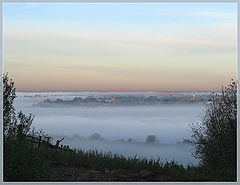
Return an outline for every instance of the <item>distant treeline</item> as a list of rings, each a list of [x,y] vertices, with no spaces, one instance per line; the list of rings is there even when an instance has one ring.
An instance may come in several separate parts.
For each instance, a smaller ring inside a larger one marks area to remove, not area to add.
[[[176,95],[154,96],[145,96],[141,95],[143,96],[113,96],[97,97],[89,96],[85,98],[81,97],[76,97],[71,100],[65,100],[61,99],[51,100],[48,99],[34,105],[37,106],[43,106],[62,105],[72,105],[87,106],[94,105],[92,106],[105,105],[155,105],[160,104],[181,103],[204,103],[208,102],[209,98],[209,95]]]
[[[104,136],[103,138],[99,133],[93,133],[93,134],[86,138],[82,136],[80,136],[76,134],[72,136],[60,135],[53,135],[52,137],[57,139],[64,138],[72,140],[91,139],[89,140],[104,140]],[[161,141],[158,140],[156,135],[148,135],[146,138],[145,143],[151,143],[162,144]],[[116,140],[113,141],[123,142],[127,142],[132,143],[136,142],[139,143],[139,141],[137,141],[131,137],[125,140],[124,138],[123,138]],[[181,141],[176,142],[176,144],[192,144],[194,143],[190,140],[188,139],[184,139]]]

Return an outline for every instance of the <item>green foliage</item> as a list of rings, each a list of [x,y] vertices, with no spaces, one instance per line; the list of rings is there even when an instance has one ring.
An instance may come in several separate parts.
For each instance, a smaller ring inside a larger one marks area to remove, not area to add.
[[[38,180],[46,175],[47,165],[46,161],[43,156],[43,152],[37,149],[34,141],[28,139],[27,135],[36,136],[47,136],[41,132],[37,132],[31,128],[33,119],[32,115],[27,116],[21,112],[16,113],[14,106],[13,107],[14,100],[16,97],[14,83],[7,75],[3,75],[3,131],[4,135],[3,142],[3,150],[4,172],[4,181],[25,181]]]
[[[4,136],[8,135],[9,132],[16,126],[15,111],[13,104],[13,102],[16,96],[15,92],[14,83],[14,82],[6,75],[3,76],[3,126]]]
[[[24,137],[21,138],[8,140],[7,142],[4,142],[4,181],[32,181],[41,180],[45,178],[46,178],[48,165],[46,159],[45,161],[44,153],[40,151],[38,151],[34,145],[34,143],[28,140]]]
[[[26,135],[30,131],[33,119],[32,115],[27,116],[21,111],[17,113],[16,112],[13,104],[16,97],[14,83],[7,75],[3,75],[3,123],[4,139],[12,139],[17,136],[20,132]]]
[[[206,105],[205,114],[200,124],[194,126],[192,125],[193,136],[193,141],[195,145],[195,157],[200,158],[202,165],[212,168],[225,169],[231,169],[236,170],[237,160],[236,161],[237,153],[237,82],[232,81],[230,85],[224,89],[222,91],[220,95],[216,94],[211,94],[209,99],[210,103]]]

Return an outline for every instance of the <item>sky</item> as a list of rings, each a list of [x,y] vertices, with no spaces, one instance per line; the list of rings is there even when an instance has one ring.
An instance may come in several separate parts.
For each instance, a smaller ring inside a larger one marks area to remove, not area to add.
[[[232,78],[236,79],[237,57],[237,9],[236,4],[185,4],[168,4],[164,3],[154,4],[115,3],[77,4],[23,4],[4,3],[4,73],[8,72],[9,76],[14,80],[17,91],[211,91],[220,90],[222,86],[227,86]]]

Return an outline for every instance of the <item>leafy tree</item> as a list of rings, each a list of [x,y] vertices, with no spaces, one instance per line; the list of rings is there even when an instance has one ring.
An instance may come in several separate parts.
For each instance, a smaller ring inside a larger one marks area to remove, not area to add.
[[[99,133],[96,133],[92,134],[89,138],[89,139],[96,140],[102,140],[103,139]]]
[[[32,124],[33,118],[32,114],[31,113],[28,117],[21,111],[16,114],[14,106],[14,100],[16,97],[14,83],[11,78],[10,80],[7,74],[6,73],[3,77],[3,123],[4,139],[6,139],[10,137],[16,137],[18,133],[19,134],[20,130],[25,136],[30,130]]]
[[[237,83],[232,80],[230,84],[222,90],[221,94],[211,94],[209,100],[210,103],[206,105],[205,115],[202,118],[202,122],[191,126],[193,134],[192,136],[193,142],[195,145],[194,156],[200,159],[202,165],[212,168],[227,168],[236,169],[237,147]]]
[[[15,92],[14,83],[7,75],[4,75],[3,78],[3,126],[4,136],[7,136],[9,133],[11,129],[11,128],[16,127],[15,108],[14,110],[13,102],[16,96]]]
[[[27,116],[21,111],[16,113],[14,106],[14,100],[16,97],[14,83],[6,73],[3,77],[3,140],[3,149],[4,171],[4,181],[10,181],[35,180],[40,179],[46,174],[47,164],[42,152],[36,149],[36,145],[33,141],[28,138],[29,135],[36,137],[40,136],[44,139],[51,139],[45,133],[40,130],[39,132],[36,132],[32,126],[33,121],[33,117],[31,114]]]
[[[146,139],[146,143],[155,143],[156,141],[156,136],[154,135],[148,135]]]

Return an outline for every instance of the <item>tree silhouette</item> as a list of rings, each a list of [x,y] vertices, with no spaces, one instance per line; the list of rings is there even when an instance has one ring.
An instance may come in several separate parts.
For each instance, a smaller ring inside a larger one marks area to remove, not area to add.
[[[148,135],[146,139],[146,143],[155,143],[156,141],[156,136],[154,135]]]
[[[205,115],[202,118],[202,122],[191,126],[193,134],[192,136],[193,142],[195,145],[194,156],[200,159],[202,165],[213,168],[236,168],[236,164],[237,152],[236,153],[237,145],[237,83],[232,80],[231,84],[223,89],[222,90],[221,94],[217,94],[211,93],[209,101],[210,103],[206,105]]]
[[[6,139],[10,137],[15,137],[21,131],[24,135],[29,134],[33,119],[33,115],[31,114],[27,116],[21,111],[17,113],[16,112],[14,106],[14,100],[16,97],[15,89],[13,80],[8,77],[8,73],[3,76],[3,123],[4,139]]]
[[[36,132],[32,126],[33,121],[33,117],[31,114],[27,116],[21,111],[16,113],[14,106],[14,100],[16,97],[14,83],[8,76],[6,73],[3,77],[3,165],[3,169],[4,181],[12,181],[33,180],[40,179],[46,174],[46,170],[47,164],[42,153],[35,146],[34,142],[27,138],[29,135],[37,137],[39,136],[45,139],[50,138],[43,131]]]

